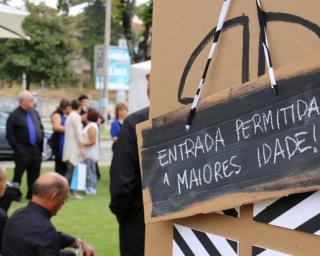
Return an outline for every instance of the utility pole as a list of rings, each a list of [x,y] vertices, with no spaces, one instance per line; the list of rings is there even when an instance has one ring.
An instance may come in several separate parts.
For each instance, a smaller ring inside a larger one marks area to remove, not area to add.
[[[105,23],[104,42],[104,62],[103,68],[104,84],[102,96],[103,100],[103,107],[106,108],[108,104],[108,54],[110,42],[111,32],[111,1],[113,0],[106,0],[105,9]]]

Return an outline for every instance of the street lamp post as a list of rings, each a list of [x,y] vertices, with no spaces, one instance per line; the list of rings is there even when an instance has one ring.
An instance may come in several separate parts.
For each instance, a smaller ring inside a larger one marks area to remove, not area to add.
[[[103,73],[104,79],[103,96],[102,94],[103,100],[103,107],[106,108],[108,103],[108,52],[110,43],[111,29],[111,0],[106,0],[105,9],[105,23],[104,42],[104,58]]]

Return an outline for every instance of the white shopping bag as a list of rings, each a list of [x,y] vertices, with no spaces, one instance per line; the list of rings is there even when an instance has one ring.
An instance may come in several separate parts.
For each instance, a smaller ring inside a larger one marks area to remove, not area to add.
[[[70,185],[71,190],[84,191],[86,190],[86,165],[82,163],[80,163],[76,165],[74,169],[71,182],[71,187]]]

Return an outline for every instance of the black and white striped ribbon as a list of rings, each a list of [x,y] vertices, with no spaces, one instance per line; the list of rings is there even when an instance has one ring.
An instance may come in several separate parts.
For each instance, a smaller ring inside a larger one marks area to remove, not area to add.
[[[190,127],[195,114],[196,110],[204,85],[208,69],[214,53],[217,46],[221,31],[227,14],[230,6],[231,0],[224,0],[221,10],[219,15],[218,22],[214,36],[214,39],[212,44],[210,50],[207,62],[201,79],[200,80],[194,99],[191,108],[187,121],[186,128],[187,132],[188,131]]]
[[[264,51],[265,58],[268,69],[269,77],[272,90],[275,96],[279,94],[278,86],[276,83],[276,81],[272,64],[268,41],[266,31],[266,21],[263,10],[261,5],[260,0],[256,0],[256,3],[258,15],[260,30],[261,35],[262,39],[262,43]]]

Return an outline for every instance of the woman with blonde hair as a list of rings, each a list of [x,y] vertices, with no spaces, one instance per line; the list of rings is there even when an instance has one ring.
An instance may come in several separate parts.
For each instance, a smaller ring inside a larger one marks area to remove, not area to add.
[[[120,130],[123,122],[127,116],[128,111],[127,106],[125,103],[119,103],[116,105],[115,112],[115,118],[113,122],[111,124],[111,128],[110,132],[111,134],[112,140],[114,143],[117,139],[120,133]]]

